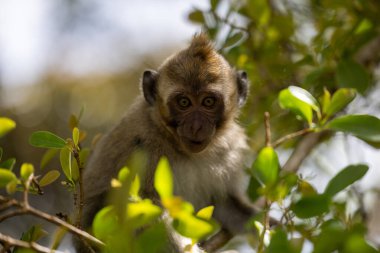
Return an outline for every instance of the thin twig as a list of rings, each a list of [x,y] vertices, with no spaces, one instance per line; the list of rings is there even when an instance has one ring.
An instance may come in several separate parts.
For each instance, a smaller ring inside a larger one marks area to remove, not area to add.
[[[79,152],[75,149],[73,153],[74,153],[74,157],[76,161],[79,171],[79,204],[77,204],[77,213],[75,225],[79,228],[81,228],[81,222],[83,213],[84,199],[83,180],[83,168],[82,164],[80,160]]]
[[[10,212],[4,215],[0,216],[0,223],[8,219],[16,216],[25,215],[27,211],[25,210],[27,209],[22,208],[21,209]]]
[[[266,139],[266,146],[269,147],[271,146],[271,137],[270,120],[270,116],[269,112],[265,112],[264,115],[265,130],[266,136],[265,135]]]
[[[43,246],[39,244],[34,242],[30,242],[22,241],[6,235],[0,233],[0,241],[4,242],[6,244],[19,247],[25,248],[32,249],[38,252],[47,253],[64,253],[61,251],[53,250],[49,248]]]
[[[6,219],[16,216],[21,215],[30,214],[48,221],[59,226],[62,226],[68,229],[68,231],[85,239],[94,243],[99,246],[104,246],[104,243],[99,240],[88,233],[56,217],[34,208],[28,205],[25,204],[27,203],[22,203],[14,199],[12,199],[8,200],[12,202],[12,206],[18,207],[19,209],[12,212],[3,216],[0,218],[0,222]],[[1,195],[0,200],[4,199]]]
[[[282,143],[294,138],[300,136],[304,135],[313,131],[314,130],[310,128],[306,128],[301,130],[284,136],[273,142],[273,147],[277,147],[282,144]]]
[[[215,12],[213,12],[214,17],[219,21],[224,23],[234,29],[235,29],[245,32],[249,34],[249,29],[247,27],[239,26],[233,23],[228,19],[230,18],[224,18],[219,15]]]
[[[271,204],[268,200],[265,201],[264,214],[263,230],[262,232],[259,239],[259,244],[257,252],[260,253],[264,252],[265,239],[265,235],[267,230],[270,226],[269,222],[270,220],[269,211]]]

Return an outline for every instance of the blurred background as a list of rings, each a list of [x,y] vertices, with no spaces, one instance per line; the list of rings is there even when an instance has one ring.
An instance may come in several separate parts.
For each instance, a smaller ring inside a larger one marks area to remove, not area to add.
[[[186,1],[168,0],[162,1],[150,0],[134,1],[112,0],[107,1],[63,0],[1,0],[0,5],[0,117],[8,117],[17,121],[17,128],[0,141],[4,151],[3,160],[12,157],[17,159],[16,169],[23,162],[30,162],[38,166],[44,151],[31,147],[28,143],[29,134],[37,130],[48,130],[64,137],[70,136],[69,118],[72,114],[77,115],[84,107],[84,113],[79,127],[87,132],[86,146],[90,146],[92,138],[117,122],[138,94],[141,74],[145,68],[155,69],[168,56],[187,45],[194,33],[204,30],[208,32],[218,48],[235,67],[247,70],[251,83],[251,95],[240,120],[249,133],[252,150],[256,151],[264,145],[263,113],[268,110],[271,114],[274,139],[302,127],[302,123],[295,120],[279,108],[276,98],[280,90],[290,85],[302,86],[318,97],[325,87],[332,92],[340,87],[354,87],[360,92],[346,113],[365,113],[380,116],[379,60],[380,56],[380,5],[377,0],[367,1],[306,1],[290,0],[286,1],[190,0]],[[361,196],[352,198],[352,211],[363,205],[368,215],[369,239],[380,245],[379,202],[380,175],[379,171],[380,155],[376,145],[371,146],[353,137],[340,134],[319,145],[302,165],[300,172],[322,190],[330,178],[346,165],[354,163],[367,163],[370,167],[370,171],[358,186]],[[56,185],[46,190],[46,196],[32,198],[40,208],[50,213],[69,213],[72,199],[62,186]],[[15,237],[29,226],[28,219],[17,218],[11,222],[0,223],[0,230],[5,230]],[[291,142],[279,150],[282,161],[286,161],[295,142]],[[56,169],[59,165],[54,163],[46,169]]]

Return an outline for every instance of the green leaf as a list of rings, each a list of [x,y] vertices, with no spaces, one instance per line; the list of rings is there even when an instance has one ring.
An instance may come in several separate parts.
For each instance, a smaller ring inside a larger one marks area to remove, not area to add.
[[[0,169],[0,188],[6,187],[8,183],[10,183],[12,181],[17,181],[17,178],[15,174],[11,171],[7,169],[1,168]]]
[[[358,234],[352,234],[343,242],[345,243],[343,252],[348,253],[359,253],[357,252],[364,253],[378,253],[379,251],[374,248],[370,245],[368,243],[366,240],[364,235]]]
[[[72,181],[72,154],[69,148],[67,147],[65,147],[61,149],[60,154],[60,163],[63,171],[66,177],[69,181]]]
[[[76,127],[74,127],[72,135],[74,143],[74,144],[77,148],[79,141],[79,133],[80,133],[78,128]]]
[[[287,109],[288,109],[295,114],[303,119],[310,124],[312,123],[312,107],[308,104],[294,96],[293,95],[289,90],[290,89],[285,89],[280,92],[279,97],[279,103],[282,108]]]
[[[13,180],[9,182],[6,186],[6,190],[8,194],[13,194],[15,193],[17,189],[18,182],[17,180]]]
[[[105,241],[117,231],[119,227],[119,220],[117,216],[116,212],[113,206],[106,206],[97,213],[94,219],[93,224],[93,232],[95,236],[99,239],[103,241]]]
[[[20,174],[21,174],[21,178],[25,181],[30,177],[30,175],[34,173],[34,166],[31,164],[27,163],[23,163],[21,167]]]
[[[1,161],[3,153],[3,150],[0,146],[0,161]]]
[[[60,172],[57,170],[51,170],[43,176],[39,182],[39,185],[42,187],[46,186],[52,183],[57,180],[60,176]]]
[[[273,184],[277,181],[280,167],[278,158],[277,154],[273,148],[271,147],[264,147],[259,153],[257,157],[252,166],[251,171],[253,175],[257,178],[260,183],[266,186],[269,186]]]
[[[356,95],[356,91],[354,89],[342,88],[340,89],[334,93],[330,103],[325,112],[327,117],[331,116],[340,111],[344,108],[354,99]]]
[[[295,86],[289,86],[288,89],[292,95],[302,101],[311,106],[312,109],[319,112],[320,110],[319,105],[316,99],[306,90],[302,88]]]
[[[294,250],[288,239],[287,234],[286,232],[278,228],[273,235],[270,241],[270,243],[266,251],[264,252],[269,253],[294,253],[298,252]]]
[[[238,32],[228,38],[223,46],[224,48],[236,46],[237,45],[241,43],[239,42],[242,42],[245,36],[243,35],[246,35],[242,32]]]
[[[29,140],[29,141],[32,146],[46,148],[56,148],[60,149],[65,147],[66,143],[66,141],[54,134],[50,132],[46,131],[37,131],[32,134]]]
[[[173,221],[173,226],[176,231],[180,234],[184,236],[198,241],[199,240],[209,235],[214,231],[215,227],[212,223],[196,217],[186,212],[182,212],[180,216],[176,216],[178,217]]]
[[[16,159],[15,158],[12,158],[8,159],[4,161],[1,163],[0,164],[0,168],[4,168],[9,170],[12,171],[16,163]]]
[[[324,193],[329,196],[332,197],[336,194],[355,182],[360,179],[367,173],[368,169],[369,169],[367,165],[359,164],[357,165],[350,165],[341,170],[339,173],[330,180],[326,188]]]
[[[380,119],[376,117],[369,115],[347,115],[345,116],[339,117],[332,120],[326,125],[326,129],[331,129],[336,131],[340,131],[351,134],[365,141],[372,142],[380,142]]]
[[[352,60],[343,60],[337,65],[336,79],[338,86],[344,88],[354,88],[362,93],[367,89],[370,83],[370,78],[368,73],[365,68],[361,65]]]
[[[6,134],[12,130],[16,127],[16,123],[12,120],[8,118],[2,117],[0,117],[0,138],[4,136]]]
[[[197,9],[193,10],[193,11],[189,13],[188,18],[191,21],[195,23],[204,23],[205,19],[204,21],[204,16],[202,11]]]
[[[217,8],[217,7],[219,3],[219,0],[210,0],[210,5],[213,11],[214,10]]]
[[[128,178],[129,174],[130,176],[130,171],[128,167],[125,166],[121,168],[118,174],[118,180],[123,183],[125,183]]]
[[[173,177],[168,159],[165,157],[163,157],[159,160],[155,174],[154,185],[155,188],[159,194],[161,198],[161,199],[173,197]]]
[[[44,231],[40,225],[35,225],[37,226],[33,226],[26,232],[22,233],[21,240],[27,242],[34,242],[39,240],[47,235],[48,234],[45,230]],[[12,252],[15,253],[35,253],[36,251],[30,249],[20,248],[14,248],[16,249]]]
[[[316,195],[317,193],[316,189],[308,182],[304,180],[300,179],[299,181],[298,179],[298,189],[297,189],[303,196],[307,196]]]
[[[329,91],[325,88],[324,87],[324,92],[322,97],[321,100],[322,108],[322,112],[325,114],[327,110],[327,108],[329,108],[331,101],[331,95]]]
[[[147,227],[141,231],[140,231],[139,235],[137,239],[137,250],[132,252],[140,253],[159,252],[167,252],[164,250],[169,248],[165,248],[168,241],[166,228],[163,222],[159,222]]]
[[[153,204],[151,200],[149,199],[145,199],[141,201],[134,203],[133,202],[128,204],[127,207],[127,213],[128,223],[134,227],[134,228],[138,228],[146,225],[152,222],[156,219],[159,218],[162,213],[162,212],[161,208]]]
[[[129,192],[130,194],[130,196],[135,197],[139,197],[140,185],[140,179],[138,175],[137,174],[131,184]]]
[[[299,201],[292,205],[292,210],[296,215],[297,217],[305,219],[321,215],[329,210],[329,207],[330,199],[328,196],[321,194],[323,195],[317,195],[303,196]]]
[[[197,212],[196,216],[199,218],[206,220],[210,220],[212,217],[214,210],[214,206],[210,206],[203,208]]]
[[[40,162],[40,168],[41,170],[45,168],[48,163],[55,157],[58,152],[58,150],[56,149],[48,149],[44,154]]]
[[[248,197],[249,195],[250,200],[254,202],[255,201],[260,197],[260,195],[258,191],[260,189],[261,185],[259,181],[258,181],[256,177],[252,176],[250,179],[249,185],[247,191]]]
[[[337,250],[341,248],[342,244],[347,238],[347,234],[345,229],[343,225],[340,221],[334,220],[329,220],[322,224],[321,228],[321,232],[315,240],[314,247],[315,247],[314,252],[317,253],[335,252],[335,250]]]

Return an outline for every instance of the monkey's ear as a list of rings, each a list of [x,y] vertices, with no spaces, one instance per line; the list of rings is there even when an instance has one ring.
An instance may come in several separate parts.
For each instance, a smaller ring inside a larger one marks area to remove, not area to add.
[[[238,95],[239,95],[238,99],[238,103],[239,107],[243,106],[245,104],[248,94],[248,88],[249,84],[247,74],[245,71],[237,71],[237,83]]]
[[[158,72],[151,70],[146,70],[145,72],[144,70],[142,81],[142,88],[144,97],[147,102],[151,105],[155,104],[157,89],[156,85],[158,77]]]

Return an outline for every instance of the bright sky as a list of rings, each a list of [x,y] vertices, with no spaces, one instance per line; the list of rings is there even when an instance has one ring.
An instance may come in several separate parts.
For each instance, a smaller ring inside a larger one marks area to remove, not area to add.
[[[105,1],[99,0],[80,5],[78,13],[74,13],[75,18],[84,19],[85,27],[67,24],[62,32],[62,19],[65,8],[60,8],[63,0],[1,0],[0,5],[0,82],[5,85],[20,85],[34,83],[43,72],[50,68],[59,67],[65,71],[79,74],[99,70],[111,70],[134,60],[139,53],[157,49],[168,43],[175,44],[184,43],[200,28],[186,21],[186,15],[193,7],[198,6],[204,7],[207,1],[197,0],[186,1],[170,0],[160,1],[154,0],[132,1],[119,0]],[[128,54],[128,59],[120,59],[121,51],[124,56]]]

